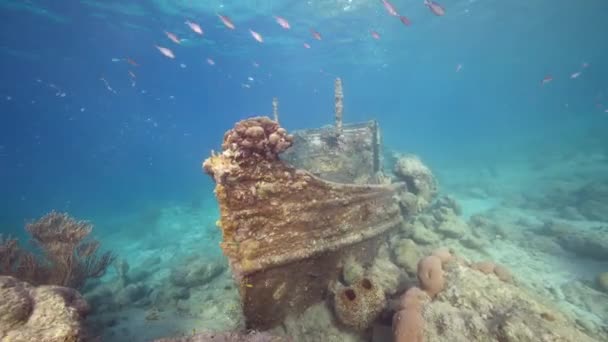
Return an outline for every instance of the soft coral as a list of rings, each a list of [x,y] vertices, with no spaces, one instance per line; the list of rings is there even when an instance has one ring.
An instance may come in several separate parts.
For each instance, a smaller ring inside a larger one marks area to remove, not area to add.
[[[64,286],[79,289],[84,285],[87,279],[101,277],[115,258],[113,254],[109,252],[97,255],[99,244],[97,240],[85,240],[92,230],[92,225],[85,221],[78,221],[64,213],[58,213],[53,211],[36,221],[26,225],[26,229],[31,236],[34,243],[43,253],[44,257],[37,257],[30,253],[19,248],[15,239],[0,239],[0,274],[11,275],[36,285],[48,284]]]

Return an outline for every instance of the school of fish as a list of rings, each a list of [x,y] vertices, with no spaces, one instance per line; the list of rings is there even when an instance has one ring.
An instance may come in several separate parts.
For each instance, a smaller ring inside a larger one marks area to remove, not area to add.
[[[400,14],[395,5],[388,0],[380,0],[385,10],[390,16],[398,18],[401,23],[406,26],[411,26],[411,21],[407,16]],[[446,10],[439,2],[432,0],[423,0],[423,5],[429,9],[432,14],[439,17],[446,15]],[[230,30],[236,30],[236,26],[230,17],[226,15],[217,13],[217,16],[223,25]],[[293,27],[285,17],[274,15],[273,18],[278,25],[285,30],[289,30]],[[202,28],[198,23],[188,20],[184,22],[196,35],[204,36],[204,32]],[[162,55],[170,59],[175,59],[176,57],[173,51],[167,47],[158,45],[154,45]],[[584,70],[590,66],[586,61],[581,64],[581,69],[570,74],[570,79],[577,79],[582,76]],[[248,30],[251,37],[259,43],[264,43],[264,38],[261,33],[250,28]],[[176,34],[169,31],[164,31],[166,37],[174,43],[179,45],[183,41]],[[323,37],[320,32],[310,27],[309,31],[313,39],[317,41],[322,41]],[[553,75],[548,74],[541,79],[541,85],[544,86],[554,81]],[[381,34],[375,30],[370,30],[369,32],[372,39],[377,40],[381,40]],[[212,58],[208,57],[205,61],[213,67],[216,63]],[[305,42],[301,45],[306,49],[311,49],[312,45],[308,42]],[[463,69],[463,65],[458,63],[455,71],[458,73]],[[136,66],[137,64],[129,58],[128,62]]]

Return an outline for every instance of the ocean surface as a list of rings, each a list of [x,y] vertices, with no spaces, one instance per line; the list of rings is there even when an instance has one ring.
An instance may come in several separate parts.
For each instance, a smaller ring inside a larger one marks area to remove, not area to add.
[[[566,220],[573,232],[599,229],[608,225],[608,2],[600,0],[576,1],[439,0],[445,14],[419,0],[312,0],[98,1],[2,0],[0,10],[0,231],[31,247],[24,225],[53,210],[93,223],[93,236],[101,242],[100,250],[110,250],[134,272],[141,268],[154,269],[153,274],[139,277],[138,288],[125,296],[118,309],[98,310],[96,332],[106,340],[145,340],[205,330],[233,330],[242,323],[228,307],[239,304],[237,291],[224,291],[231,283],[230,271],[220,248],[221,233],[215,224],[219,216],[213,179],[202,171],[202,161],[221,148],[223,136],[239,120],[272,113],[272,98],[278,98],[281,126],[290,131],[333,124],[335,78],[343,79],[345,123],[378,120],[382,133],[384,151],[416,154],[433,172],[441,194],[451,195],[463,208],[463,221],[476,214],[517,211],[541,225],[547,220]],[[207,307],[180,318],[150,319],[150,310],[160,306],[150,293],[169,282],[172,268],[194,258],[198,262],[217,262],[224,270],[217,283],[197,283],[188,300],[204,301]],[[597,275],[608,270],[607,258],[590,259],[571,250],[563,258],[579,266],[553,273],[556,286],[575,279],[606,296],[594,283]],[[514,274],[549,272],[566,267],[551,258],[544,269],[522,267],[511,247],[489,254],[511,267]],[[599,336],[608,317],[608,300],[597,311],[581,304],[577,313],[590,315]],[[113,266],[83,293],[116,281],[120,268]]]

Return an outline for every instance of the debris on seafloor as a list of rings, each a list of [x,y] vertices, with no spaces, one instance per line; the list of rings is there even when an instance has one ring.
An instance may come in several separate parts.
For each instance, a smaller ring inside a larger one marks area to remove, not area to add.
[[[346,258],[353,258],[362,263],[369,263],[376,256],[379,245],[390,231],[402,225],[403,218],[398,197],[407,190],[404,183],[384,184],[353,184],[360,176],[371,180],[378,165],[378,132],[376,123],[342,127],[343,139],[338,139],[335,147],[316,152],[351,151],[350,156],[343,153],[338,157],[325,159],[320,155],[306,154],[301,148],[289,159],[299,161],[300,165],[320,165],[319,160],[328,163],[341,163],[336,167],[327,169],[321,175],[336,175],[340,172],[346,172],[348,182],[338,183],[291,165],[279,158],[279,154],[299,142],[276,122],[266,117],[256,117],[241,121],[225,134],[221,153],[214,154],[203,163],[203,168],[216,182],[215,192],[220,208],[219,225],[223,233],[222,250],[229,260],[234,277],[238,284],[247,328],[266,330],[278,324],[289,314],[302,312],[312,305],[324,300],[330,284],[339,279],[341,265]],[[336,82],[340,95],[341,102],[341,82]]]

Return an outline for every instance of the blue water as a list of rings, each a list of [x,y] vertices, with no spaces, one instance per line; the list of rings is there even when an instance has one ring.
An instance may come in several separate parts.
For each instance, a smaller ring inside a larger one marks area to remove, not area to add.
[[[383,129],[384,143],[396,150],[417,153],[442,178],[453,168],[470,168],[561,151],[608,152],[608,61],[606,1],[555,1],[443,0],[447,15],[436,17],[418,0],[393,0],[395,7],[413,23],[407,27],[386,12],[380,0],[295,1],[289,0],[227,1],[32,1],[4,0],[0,4],[0,231],[24,238],[23,223],[54,209],[93,221],[99,234],[117,236],[114,220],[154,209],[200,201],[210,215],[216,214],[212,180],[202,172],[201,163],[213,149],[219,150],[224,132],[240,119],[270,113],[272,97],[279,98],[281,124],[289,130],[322,126],[333,121],[333,80],[340,76],[344,83],[346,122],[377,119]],[[199,37],[184,24],[185,19],[200,23],[205,35]],[[284,31],[273,19],[274,14],[287,18],[293,28]],[[215,14],[229,15],[237,29],[228,30]],[[166,58],[154,46],[170,47],[177,58]],[[263,35],[265,43],[259,43],[250,36],[250,28]],[[169,40],[163,31],[175,33],[182,41],[179,45]],[[312,38],[310,28],[322,33],[322,41]],[[549,74],[555,80],[543,86],[540,81]],[[372,29],[380,34],[379,40],[371,38]],[[570,79],[572,73],[583,71],[579,78]],[[205,59],[212,58],[216,64],[211,67]],[[128,231],[146,228],[120,227]]]

